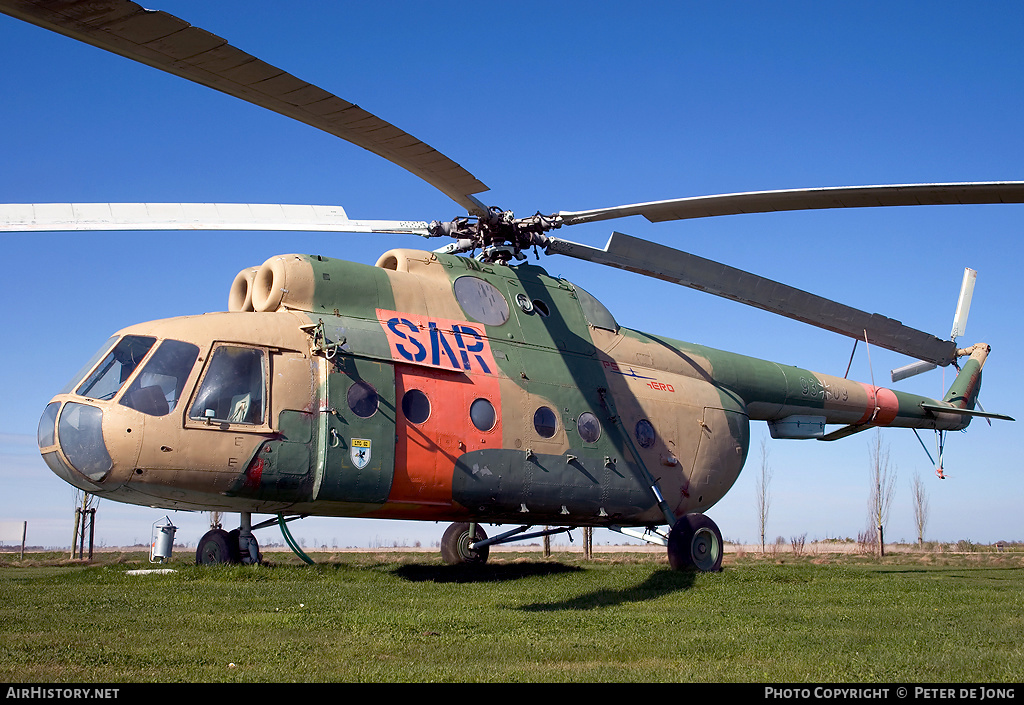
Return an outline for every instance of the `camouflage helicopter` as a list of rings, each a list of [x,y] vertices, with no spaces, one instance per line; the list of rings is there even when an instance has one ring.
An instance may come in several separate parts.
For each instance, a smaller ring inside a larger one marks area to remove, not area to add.
[[[946,340],[687,253],[615,233],[602,250],[551,236],[560,227],[636,215],[655,221],[774,211],[848,207],[1024,202],[1024,182],[844,187],[705,196],[521,218],[479,200],[485,186],[452,160],[366,111],[261,61],[176,17],[122,0],[49,1],[0,0],[0,11],[278,112],[364,147],[429,182],[468,213],[448,222],[355,221],[339,207],[262,204],[19,204],[0,207],[0,230],[296,230],[407,234],[456,240],[439,251],[390,250],[372,266],[319,256],[282,255],[240,272],[230,287],[228,312],[142,323],[115,333],[44,410],[38,432],[39,449],[51,470],[74,486],[115,501],[163,508],[238,512],[241,526],[232,532],[213,529],[198,542],[198,563],[259,561],[255,530],[311,515],[449,521],[441,552],[448,563],[484,563],[489,546],[584,526],[605,527],[665,545],[673,568],[717,571],[723,551],[721,532],[705,513],[732,487],[747,457],[751,420],[766,420],[773,437],[833,440],[883,426],[959,430],[975,416],[1008,419],[976,406],[988,345],[957,348],[957,330]],[[582,288],[521,260],[532,249],[586,260],[708,291],[944,367],[968,357],[944,398],[931,399],[631,330]],[[487,538],[482,523],[516,527]],[[253,513],[275,517],[254,526]]]

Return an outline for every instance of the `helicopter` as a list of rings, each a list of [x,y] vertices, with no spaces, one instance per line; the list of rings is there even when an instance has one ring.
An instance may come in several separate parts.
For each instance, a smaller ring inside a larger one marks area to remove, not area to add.
[[[257,82],[318,107],[297,117],[383,156],[436,186],[468,213],[449,221],[352,221],[341,207],[217,204],[59,204],[5,207],[5,230],[228,229],[335,230],[454,238],[455,243],[439,252],[391,250],[372,267],[321,256],[285,255],[241,271],[230,288],[229,312],[140,324],[116,333],[46,409],[40,423],[40,448],[49,467],[70,483],[103,497],[150,506],[239,512],[242,526],[233,534],[214,530],[199,542],[199,562],[258,561],[252,513],[294,517],[312,514],[454,521],[441,544],[447,562],[486,561],[488,545],[532,537],[533,526],[606,526],[666,544],[672,566],[714,571],[721,567],[722,534],[704,512],[722,498],[739,475],[749,448],[749,420],[766,420],[776,437],[834,439],[884,425],[958,431],[976,416],[1006,418],[975,408],[987,346],[964,347],[703,259],[617,233],[602,251],[552,236],[560,227],[640,214],[653,221],[792,209],[939,204],[1022,202],[1020,182],[814,189],[734,194],[517,218],[476,198],[484,186],[452,161],[378,118],[276,69]],[[535,249],[617,267],[725,296],[943,366],[968,358],[945,399],[928,399],[633,331],[583,289],[521,259]],[[164,13],[152,13],[130,2],[58,3],[4,2],[3,11],[294,117],[300,107],[247,85],[228,86],[242,65],[266,66],[215,37]],[[519,525],[496,537],[486,538],[481,523]],[[209,55],[198,69],[181,57]]]

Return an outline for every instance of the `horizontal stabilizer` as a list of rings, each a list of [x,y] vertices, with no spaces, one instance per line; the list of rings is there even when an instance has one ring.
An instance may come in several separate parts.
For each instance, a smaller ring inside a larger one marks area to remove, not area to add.
[[[991,418],[1010,421],[1015,421],[1015,419],[1007,415],[977,410],[965,409],[949,405],[933,404],[924,402],[920,405],[925,410],[938,413],[952,413],[974,417]]]

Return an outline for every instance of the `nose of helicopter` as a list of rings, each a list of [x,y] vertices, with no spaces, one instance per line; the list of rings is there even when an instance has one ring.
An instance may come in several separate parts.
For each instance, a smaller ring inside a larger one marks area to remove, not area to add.
[[[106,479],[114,465],[104,440],[102,431],[104,411],[99,407],[70,401],[62,403],[54,400],[44,410],[37,429],[37,441],[42,457],[50,469],[59,477],[74,486],[89,492],[95,492],[103,488],[99,485]]]

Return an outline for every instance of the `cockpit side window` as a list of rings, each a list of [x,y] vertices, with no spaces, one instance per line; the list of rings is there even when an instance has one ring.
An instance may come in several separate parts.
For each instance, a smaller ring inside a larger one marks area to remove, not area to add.
[[[77,395],[99,400],[108,400],[114,397],[155,343],[156,338],[145,336],[124,336],[93,372],[76,390]]]
[[[224,423],[260,425],[264,423],[265,413],[266,365],[264,352],[259,349],[238,346],[222,345],[215,349],[207,370],[189,413],[189,419],[202,421],[206,420]]]
[[[199,348],[193,344],[175,340],[164,340],[147,362],[123,396],[120,403],[143,413],[154,416],[164,416],[173,411],[181,397],[185,384],[199,354]]]

